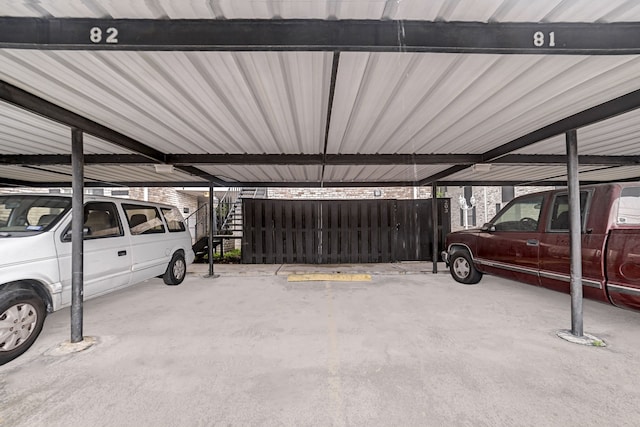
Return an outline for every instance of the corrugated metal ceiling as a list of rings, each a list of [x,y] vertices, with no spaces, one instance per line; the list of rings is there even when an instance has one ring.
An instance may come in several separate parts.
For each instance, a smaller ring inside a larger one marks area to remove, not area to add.
[[[492,0],[428,0],[231,0],[187,1],[165,0],[81,0],[13,0],[0,5],[0,16],[63,17],[87,17],[120,19],[127,18],[154,19],[230,19],[380,19],[446,21],[514,22],[609,22],[638,21],[640,6],[636,0],[538,0],[534,1]]]
[[[640,89],[640,58],[635,55],[515,55],[448,53],[341,52],[335,76],[335,93],[331,103],[333,52],[269,52],[69,50],[0,49],[0,79],[166,154],[368,154],[482,154],[561,119]],[[254,1],[242,0],[187,2],[165,0],[57,1],[56,0],[2,2],[0,16],[177,19],[392,19],[399,20],[505,22],[640,22],[640,4],[633,0],[593,1],[568,0],[522,1],[507,0],[371,1]],[[202,171],[231,182],[275,183],[420,182],[451,167],[451,163],[435,165],[245,165],[196,165]],[[0,102],[0,156],[22,154],[64,154],[70,152],[70,127]],[[635,111],[582,128],[578,133],[580,154],[639,156],[640,112]],[[452,181],[535,181],[566,176],[565,165],[527,166],[495,165],[487,175],[465,170],[445,178]],[[126,181],[203,181],[200,177],[179,172],[168,178],[156,175],[151,166],[113,165],[87,165],[87,178],[109,182]],[[40,166],[38,170],[0,164],[0,176],[17,180],[47,181],[43,169],[53,171],[54,182],[70,170],[68,166]],[[565,154],[564,136],[555,137],[516,151],[521,154]],[[134,152],[86,134],[85,154],[126,154]],[[640,176],[634,167],[621,167],[601,174],[588,172],[603,166],[582,166],[581,176],[626,179]],[[332,118],[325,135],[329,110]]]

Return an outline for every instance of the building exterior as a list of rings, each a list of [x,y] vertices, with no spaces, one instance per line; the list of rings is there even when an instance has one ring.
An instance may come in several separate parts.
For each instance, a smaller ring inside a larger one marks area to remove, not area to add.
[[[502,207],[512,199],[523,194],[547,190],[555,187],[512,187],[481,186],[469,187],[451,186],[447,187],[438,187],[438,197],[451,199],[451,227],[452,231],[465,228],[465,214],[467,227],[473,227],[480,226],[491,219]],[[424,199],[431,198],[431,187],[349,187],[345,188],[268,188],[268,198],[285,199]],[[462,209],[460,196],[464,198],[468,209]]]

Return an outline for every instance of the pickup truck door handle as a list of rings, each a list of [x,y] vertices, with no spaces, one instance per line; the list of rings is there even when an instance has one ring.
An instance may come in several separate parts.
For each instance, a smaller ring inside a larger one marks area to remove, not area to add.
[[[536,239],[528,239],[526,244],[528,245],[526,246],[537,246],[539,245],[539,241]]]
[[[127,250],[120,250],[122,251],[118,251],[118,256],[125,256],[127,252],[125,251]]]

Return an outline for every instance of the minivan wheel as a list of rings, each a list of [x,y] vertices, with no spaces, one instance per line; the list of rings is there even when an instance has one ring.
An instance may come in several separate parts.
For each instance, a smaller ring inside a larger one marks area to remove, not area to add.
[[[457,282],[465,284],[475,284],[479,282],[482,277],[482,273],[477,270],[474,266],[470,254],[465,250],[461,250],[452,253],[450,260],[450,272],[452,276]]]
[[[184,257],[181,253],[175,253],[172,258],[163,277],[165,284],[170,285],[179,285],[184,279],[186,275],[186,263]]]
[[[19,288],[6,291],[0,291],[0,366],[16,358],[25,352],[35,341],[42,329],[46,315],[45,305],[36,292],[30,289]]]

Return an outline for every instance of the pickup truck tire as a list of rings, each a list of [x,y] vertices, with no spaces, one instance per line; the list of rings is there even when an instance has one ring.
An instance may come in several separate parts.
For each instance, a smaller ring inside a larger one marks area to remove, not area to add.
[[[26,288],[16,288],[2,293],[0,297],[0,366],[16,358],[29,349],[41,332],[46,315],[45,304],[34,290]]]
[[[168,285],[178,285],[182,283],[186,275],[186,264],[184,256],[180,253],[173,254],[173,256],[168,266],[166,271],[163,276],[164,283]]]
[[[465,250],[458,250],[453,253],[450,258],[450,264],[449,266],[451,275],[457,282],[465,284],[475,284],[479,282],[482,277],[482,273],[477,270],[474,266],[469,252]]]

